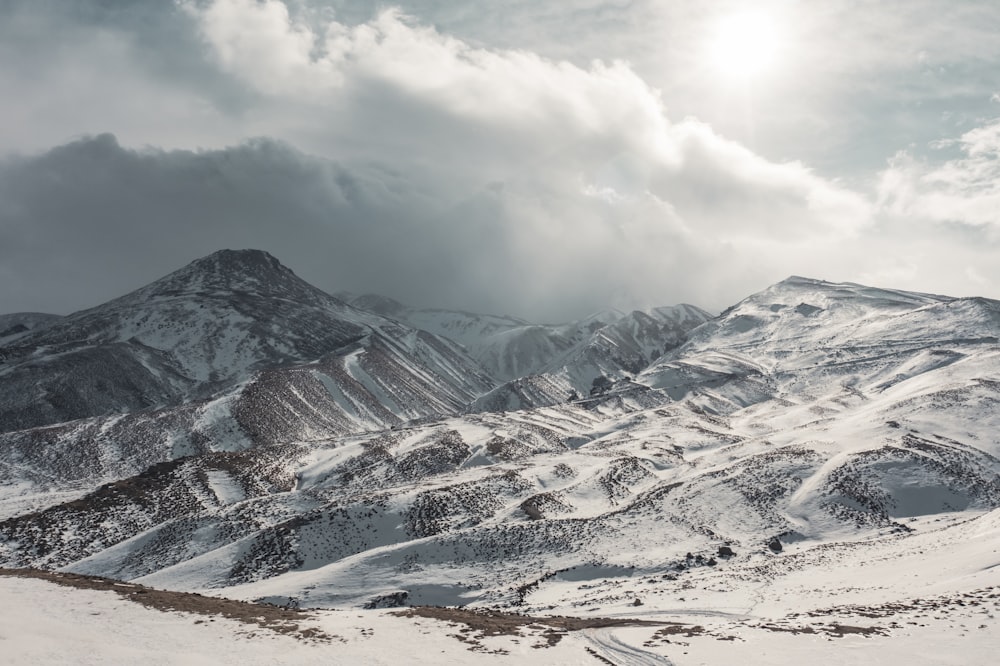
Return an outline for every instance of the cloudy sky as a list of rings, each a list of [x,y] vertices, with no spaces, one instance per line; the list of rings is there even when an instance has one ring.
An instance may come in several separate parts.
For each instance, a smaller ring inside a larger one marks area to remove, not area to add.
[[[127,292],[216,249],[254,247],[268,252],[324,290],[382,293],[416,305],[508,313],[538,320],[563,320],[609,306],[625,309],[688,301],[716,311],[790,274],[957,295],[1000,297],[1000,10],[996,0],[594,0],[457,2],[450,0],[402,0],[391,4],[341,0],[0,0],[0,310],[69,313]]]

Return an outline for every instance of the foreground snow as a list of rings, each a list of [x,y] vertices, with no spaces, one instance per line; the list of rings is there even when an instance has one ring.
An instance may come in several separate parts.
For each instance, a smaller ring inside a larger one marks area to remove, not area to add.
[[[736,661],[753,664],[800,664],[806,661],[843,664],[992,664],[1000,644],[996,597],[968,598],[962,605],[899,611],[890,618],[859,617],[857,624],[843,625],[828,617],[811,617],[776,623],[690,609],[682,615],[650,614],[642,619],[683,624],[587,628],[566,633],[537,624],[522,626],[516,633],[490,636],[462,624],[423,617],[399,617],[391,611],[316,611],[302,625],[315,627],[326,635],[320,639],[303,639],[226,618],[151,610],[112,592],[64,587],[42,580],[0,576],[0,652],[9,664],[315,664],[348,663],[383,664],[418,663],[450,664],[483,663],[553,664],[599,663],[601,659],[618,664],[718,664]]]

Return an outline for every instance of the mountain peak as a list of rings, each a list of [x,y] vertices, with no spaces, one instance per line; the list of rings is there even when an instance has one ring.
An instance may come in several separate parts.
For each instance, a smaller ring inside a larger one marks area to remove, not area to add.
[[[236,293],[249,293],[271,297],[294,297],[300,300],[308,293],[314,298],[322,292],[304,281],[272,255],[262,250],[248,249],[239,250],[223,249],[196,260],[140,290],[142,297],[159,296],[174,296],[187,294],[216,295],[229,292]],[[323,292],[324,299],[333,298]]]
[[[781,285],[812,286],[827,285],[834,284],[824,280],[800,276],[798,275],[792,275],[777,283],[773,286]]]
[[[953,297],[888,288],[873,287],[851,282],[833,282],[793,275],[746,299],[752,301],[785,302],[801,298],[808,298],[829,303],[849,303],[874,307],[889,308],[900,307],[905,308],[953,300]]]
[[[235,250],[229,249],[222,249],[192,262],[187,268],[209,273],[230,273],[259,274],[273,271],[286,272],[291,272],[272,255],[262,250],[250,249]]]

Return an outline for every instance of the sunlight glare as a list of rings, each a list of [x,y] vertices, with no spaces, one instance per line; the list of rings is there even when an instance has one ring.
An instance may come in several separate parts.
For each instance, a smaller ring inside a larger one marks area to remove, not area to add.
[[[778,29],[773,19],[767,14],[760,12],[745,12],[728,16],[718,22],[714,38],[710,44],[709,55],[711,62],[720,73],[728,77],[743,79],[754,78],[764,73],[774,64],[778,43]]]

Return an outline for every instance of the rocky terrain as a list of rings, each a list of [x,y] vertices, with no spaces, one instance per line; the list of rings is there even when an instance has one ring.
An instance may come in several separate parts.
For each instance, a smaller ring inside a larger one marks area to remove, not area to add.
[[[685,625],[647,631],[643,651],[667,654],[686,636],[743,637],[752,631],[827,636],[891,637],[916,618],[973,601],[992,620],[1000,547],[1000,302],[894,291],[794,277],[750,296],[714,318],[691,305],[601,316],[559,327],[485,315],[418,310],[375,296],[334,298],[311,288],[265,253],[223,251],[107,305],[63,318],[34,319],[0,351],[5,433],[0,436],[0,564],[114,578],[159,588],[299,607],[369,609],[430,605],[545,615],[642,618]]]

